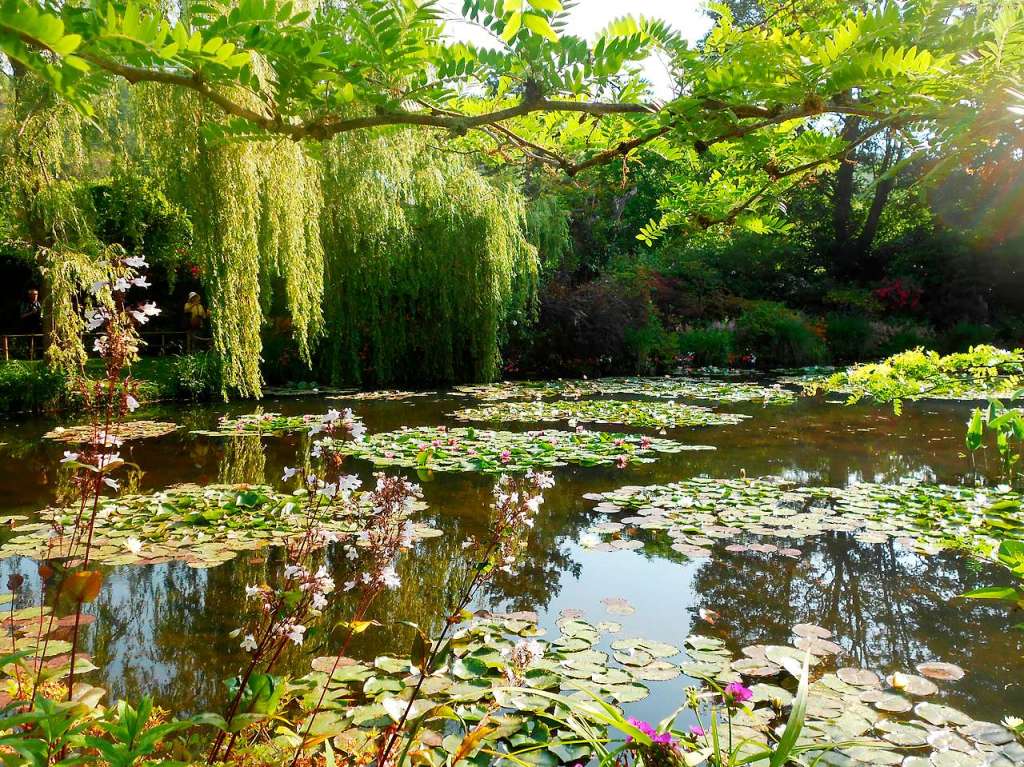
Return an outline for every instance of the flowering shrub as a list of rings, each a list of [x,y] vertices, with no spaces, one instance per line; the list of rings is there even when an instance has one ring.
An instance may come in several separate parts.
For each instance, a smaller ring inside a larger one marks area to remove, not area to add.
[[[884,307],[892,311],[905,312],[916,312],[920,307],[920,303],[923,293],[921,289],[906,283],[899,279],[895,279],[878,288],[874,292],[875,297],[881,302]]]

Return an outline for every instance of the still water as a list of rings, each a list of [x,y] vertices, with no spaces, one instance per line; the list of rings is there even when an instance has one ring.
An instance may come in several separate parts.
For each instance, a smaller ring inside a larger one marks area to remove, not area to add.
[[[968,670],[962,681],[942,684],[941,700],[984,720],[1024,711],[1024,636],[1003,609],[955,598],[968,589],[1010,582],[1005,572],[950,553],[925,558],[886,544],[864,544],[836,532],[802,541],[799,559],[716,549],[714,559],[690,561],[664,546],[665,553],[585,550],[577,542],[589,526],[603,518],[582,495],[629,485],[664,483],[700,475],[725,478],[776,475],[804,484],[841,486],[858,481],[895,482],[902,479],[969,484],[992,481],[984,462],[976,466],[962,452],[967,403],[911,403],[898,418],[890,409],[868,405],[847,406],[815,398],[791,405],[727,404],[719,409],[753,416],[739,425],[671,429],[668,438],[716,447],[716,451],[658,454],[656,463],[626,467],[561,467],[530,536],[526,562],[517,575],[497,577],[477,608],[536,611],[551,633],[562,610],[581,610],[591,622],[614,621],[623,625],[616,637],[641,636],[678,645],[694,631],[724,639],[734,651],[754,643],[788,644],[791,626],[804,621],[828,628],[845,651],[838,664],[865,666],[887,674],[929,660],[949,661]],[[246,583],[261,582],[283,565],[279,551],[263,551],[204,571],[179,563],[108,568],[103,593],[86,610],[97,618],[88,628],[86,648],[99,668],[88,680],[109,690],[111,700],[151,692],[163,706],[185,713],[216,707],[224,698],[222,679],[235,674],[241,662],[238,640],[227,636],[238,624]],[[190,434],[190,429],[212,428],[220,414],[252,412],[251,404],[153,407],[139,417],[175,421],[185,428],[163,438],[126,443],[121,454],[141,468],[131,489],[153,490],[184,482],[280,482],[281,471],[306,445],[303,436],[215,438]],[[386,623],[404,619],[436,627],[449,564],[462,553],[460,542],[484,526],[494,478],[476,474],[438,474],[421,478],[409,470],[410,479],[421,482],[429,508],[422,516],[445,534],[422,542],[400,562],[401,588],[383,595],[375,605],[375,616]],[[59,483],[58,461],[65,446],[40,439],[53,421],[21,419],[0,426],[0,515],[31,512],[53,502]],[[447,414],[474,401],[465,397],[433,395],[401,401],[345,401],[314,396],[266,401],[263,408],[288,414],[325,412],[326,408],[352,406],[372,433],[407,426],[458,425]],[[366,657],[407,652],[411,635],[402,627],[368,631],[350,654]],[[677,705],[687,679],[651,684],[652,696],[630,708],[639,716],[657,720]],[[0,560],[0,584],[13,572],[28,580],[17,607],[38,603],[40,586],[34,563],[23,559]],[[313,636],[286,661],[297,675],[307,671],[310,657],[334,653],[330,638]],[[636,612],[610,616],[602,598],[624,597]],[[350,458],[346,471],[371,477],[370,464]],[[343,597],[330,607],[334,621],[351,614]],[[542,425],[489,423],[486,427],[524,430]],[[701,618],[702,610],[718,613],[713,625]]]

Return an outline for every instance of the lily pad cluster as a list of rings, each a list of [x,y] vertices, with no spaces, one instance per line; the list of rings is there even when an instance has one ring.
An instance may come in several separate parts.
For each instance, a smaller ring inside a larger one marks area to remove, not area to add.
[[[320,395],[339,395],[355,391],[353,390],[326,386],[312,385],[304,386],[300,385],[269,387],[263,389],[263,394],[265,398],[277,398],[311,396]]]
[[[299,491],[289,495],[261,485],[180,485],[155,493],[101,499],[94,528],[91,558],[96,562],[113,565],[181,560],[194,567],[205,568],[230,560],[242,552],[282,544],[301,536],[306,528],[306,493]],[[23,556],[39,559],[57,559],[72,555],[70,537],[53,534],[55,529],[72,530],[77,509],[43,509],[39,519],[30,521],[24,518],[12,520],[12,537],[0,547],[0,557]],[[342,536],[360,532],[371,503],[368,495],[354,492],[352,504],[337,500],[318,513],[322,530]],[[412,535],[420,539],[441,534],[425,525],[413,524]],[[423,510],[422,502],[412,510]]]
[[[331,740],[333,748],[354,759],[373,753],[376,736],[402,718],[417,683],[420,691],[408,715],[420,734],[412,750],[418,762],[433,765],[447,764],[455,753],[473,763],[477,755],[543,766],[586,761],[593,755],[573,731],[562,727],[567,711],[601,731],[604,712],[594,698],[623,707],[647,697],[650,683],[688,678],[697,681],[699,700],[714,701],[719,689],[730,683],[749,685],[750,702],[733,712],[732,730],[735,743],[747,740],[753,753],[788,716],[801,667],[806,657],[810,679],[800,746],[808,749],[809,764],[820,755],[822,764],[865,765],[885,764],[941,767],[1019,764],[1024,755],[1024,747],[1007,727],[975,719],[941,702],[940,684],[954,683],[965,675],[960,667],[938,661],[919,664],[914,671],[894,671],[884,676],[873,670],[842,665],[844,651],[825,628],[807,623],[794,626],[791,644],[758,644],[744,647],[739,657],[730,652],[722,638],[691,634],[680,646],[639,638],[620,638],[601,650],[602,629],[573,614],[558,620],[558,636],[548,640],[532,613],[485,615],[460,628],[449,641],[451,653],[441,668],[421,678],[420,667],[409,657],[380,656],[371,661],[326,657],[313,660],[313,672],[293,683],[293,691],[305,713],[318,709],[309,733]],[[699,736],[678,740],[683,763],[704,766],[711,751]]]
[[[216,430],[196,430],[191,433],[209,436],[228,436],[252,434],[263,435],[272,435],[302,432],[324,422],[324,414],[283,415],[272,412],[257,412],[238,416],[224,416],[219,419]],[[338,422],[343,425],[362,423],[358,416],[353,415]]]
[[[612,654],[595,648],[603,635],[597,627],[579,618],[562,618],[558,623],[559,634],[547,641],[534,613],[481,616],[457,630],[450,640],[451,655],[442,668],[426,676],[409,718],[422,721],[423,730],[416,760],[439,766],[462,748],[467,760],[479,753],[522,753],[529,764],[550,765],[588,759],[590,752],[571,731],[545,721],[538,715],[557,709],[550,694],[565,694],[581,704],[574,712],[585,719],[594,695],[618,705],[636,702],[650,694],[645,681],[678,678],[681,668],[667,659],[679,654],[678,647],[634,638],[612,644]],[[400,719],[418,679],[418,668],[407,658],[380,656],[371,662],[319,657],[313,661],[313,672],[294,683],[305,711],[313,710],[326,686],[323,710],[314,721],[312,733],[332,738],[335,748],[347,754],[358,753],[361,743],[372,749],[372,736]],[[444,725],[454,711],[462,726],[457,728]],[[467,737],[474,731],[481,737]]]
[[[538,400],[527,402],[503,402],[489,406],[459,410],[452,414],[454,418],[465,421],[528,422],[569,421],[570,425],[580,422],[608,424],[623,424],[636,427],[671,428],[682,426],[736,425],[750,416],[718,412],[709,408],[671,402],[603,400],[585,400],[547,402]]]
[[[456,387],[456,392],[486,400],[542,399],[548,397],[581,397],[597,395],[637,395],[664,398],[693,399],[727,402],[762,402],[766,404],[787,404],[795,401],[795,393],[779,385],[764,385],[746,382],[726,381],[693,377],[672,376],[668,377],[619,377],[595,379],[512,382],[504,382],[495,384]]]
[[[170,422],[164,422],[144,420],[120,422],[111,426],[107,435],[125,441],[159,437],[173,432],[178,429],[180,425]],[[96,429],[91,424],[66,427],[57,427],[44,434],[44,438],[71,444],[81,444],[91,442],[96,434]]]
[[[799,540],[829,532],[845,532],[866,543],[882,543],[890,539],[917,553],[934,554],[944,549],[965,548],[987,560],[1004,539],[1024,540],[1024,519],[1020,496],[1003,487],[982,492],[960,487],[911,483],[897,485],[862,483],[845,488],[800,487],[776,478],[724,479],[697,478],[665,485],[623,487],[615,491],[585,496],[599,502],[595,510],[624,515],[598,524],[584,544],[601,548],[624,548],[619,542],[631,542],[644,531],[664,531],[673,540],[672,548],[690,557],[711,557],[714,545],[799,557]],[[772,543],[747,543],[748,536],[772,538]]]
[[[615,463],[623,467],[632,462],[649,463],[656,460],[655,453],[676,453],[688,450],[713,450],[710,446],[688,445],[665,439],[634,435],[589,431],[570,432],[553,430],[532,431],[520,433],[459,428],[441,427],[408,428],[368,436],[363,442],[345,442],[335,446],[338,452],[369,460],[379,466],[402,466],[437,471],[520,472],[532,468],[548,468],[570,464],[589,466]]]
[[[941,702],[940,683],[955,682],[965,675],[958,666],[937,661],[919,664],[914,672],[896,670],[883,676],[873,670],[842,665],[843,649],[823,627],[802,623],[793,628],[791,645],[758,644],[744,647],[739,657],[731,656],[720,639],[691,635],[685,642],[691,661],[680,666],[685,674],[714,682],[718,686],[739,680],[753,693],[747,708],[733,715],[733,740],[750,739],[750,753],[760,750],[752,744],[767,742],[766,731],[775,727],[794,701],[793,680],[807,657],[810,676],[804,725],[798,742],[805,751],[806,762],[836,765],[903,765],[907,767],[973,767],[1020,764],[1024,758],[1024,746],[1006,726],[978,720]],[[698,756],[703,741],[697,738],[695,759],[686,764],[703,765]]]
[[[329,397],[326,399],[338,400],[381,401],[402,401],[436,395],[436,392],[426,391],[384,390],[379,390],[375,391],[370,391],[356,392],[340,396],[335,396]]]

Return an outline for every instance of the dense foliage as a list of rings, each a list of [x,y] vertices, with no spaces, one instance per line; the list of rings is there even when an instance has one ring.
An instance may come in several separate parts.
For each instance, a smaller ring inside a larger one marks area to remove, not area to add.
[[[384,0],[288,4],[253,0],[220,6],[82,2],[60,4],[7,2],[0,10],[0,49],[7,62],[3,84],[14,108],[6,111],[3,238],[43,271],[54,363],[72,369],[81,358],[72,309],[97,254],[112,243],[166,262],[181,291],[203,284],[225,392],[258,393],[264,376],[300,381],[311,364],[334,382],[441,381],[496,376],[502,341],[512,338],[515,367],[578,372],[655,371],[679,362],[801,364],[889,353],[929,339],[929,324],[946,324],[952,300],[959,308],[941,340],[953,347],[1020,331],[990,326],[989,309],[1018,300],[1001,279],[1018,225],[1006,212],[1019,180],[1020,90],[1024,12],[1013,2],[818,3],[797,8],[776,0],[715,6],[715,27],[695,46],[657,19],[619,18],[590,42],[570,34],[561,2],[506,3],[470,0],[460,13],[493,35],[492,49],[445,37],[438,5]],[[672,98],[656,100],[635,66],[653,52],[667,61],[677,86]],[[538,331],[528,331],[537,262],[527,237],[537,246],[545,272]],[[978,224],[997,234],[983,239],[966,234]],[[788,304],[770,317],[758,300]],[[913,192],[923,184],[938,191],[930,202]]]

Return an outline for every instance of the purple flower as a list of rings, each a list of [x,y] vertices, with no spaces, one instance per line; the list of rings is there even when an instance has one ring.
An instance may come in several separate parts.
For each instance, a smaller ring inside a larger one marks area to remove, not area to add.
[[[690,727],[689,731],[690,735],[696,738],[702,737],[706,735],[706,732],[701,725],[695,725]]]
[[[637,728],[651,739],[652,743],[657,744],[671,746],[675,746],[676,743],[670,732],[659,733],[654,726],[645,721],[630,717],[628,720],[630,724]],[[627,736],[627,742],[633,742],[632,736]]]
[[[750,700],[753,696],[752,690],[737,682],[732,682],[724,688],[723,694],[726,704],[730,706],[742,704]]]

